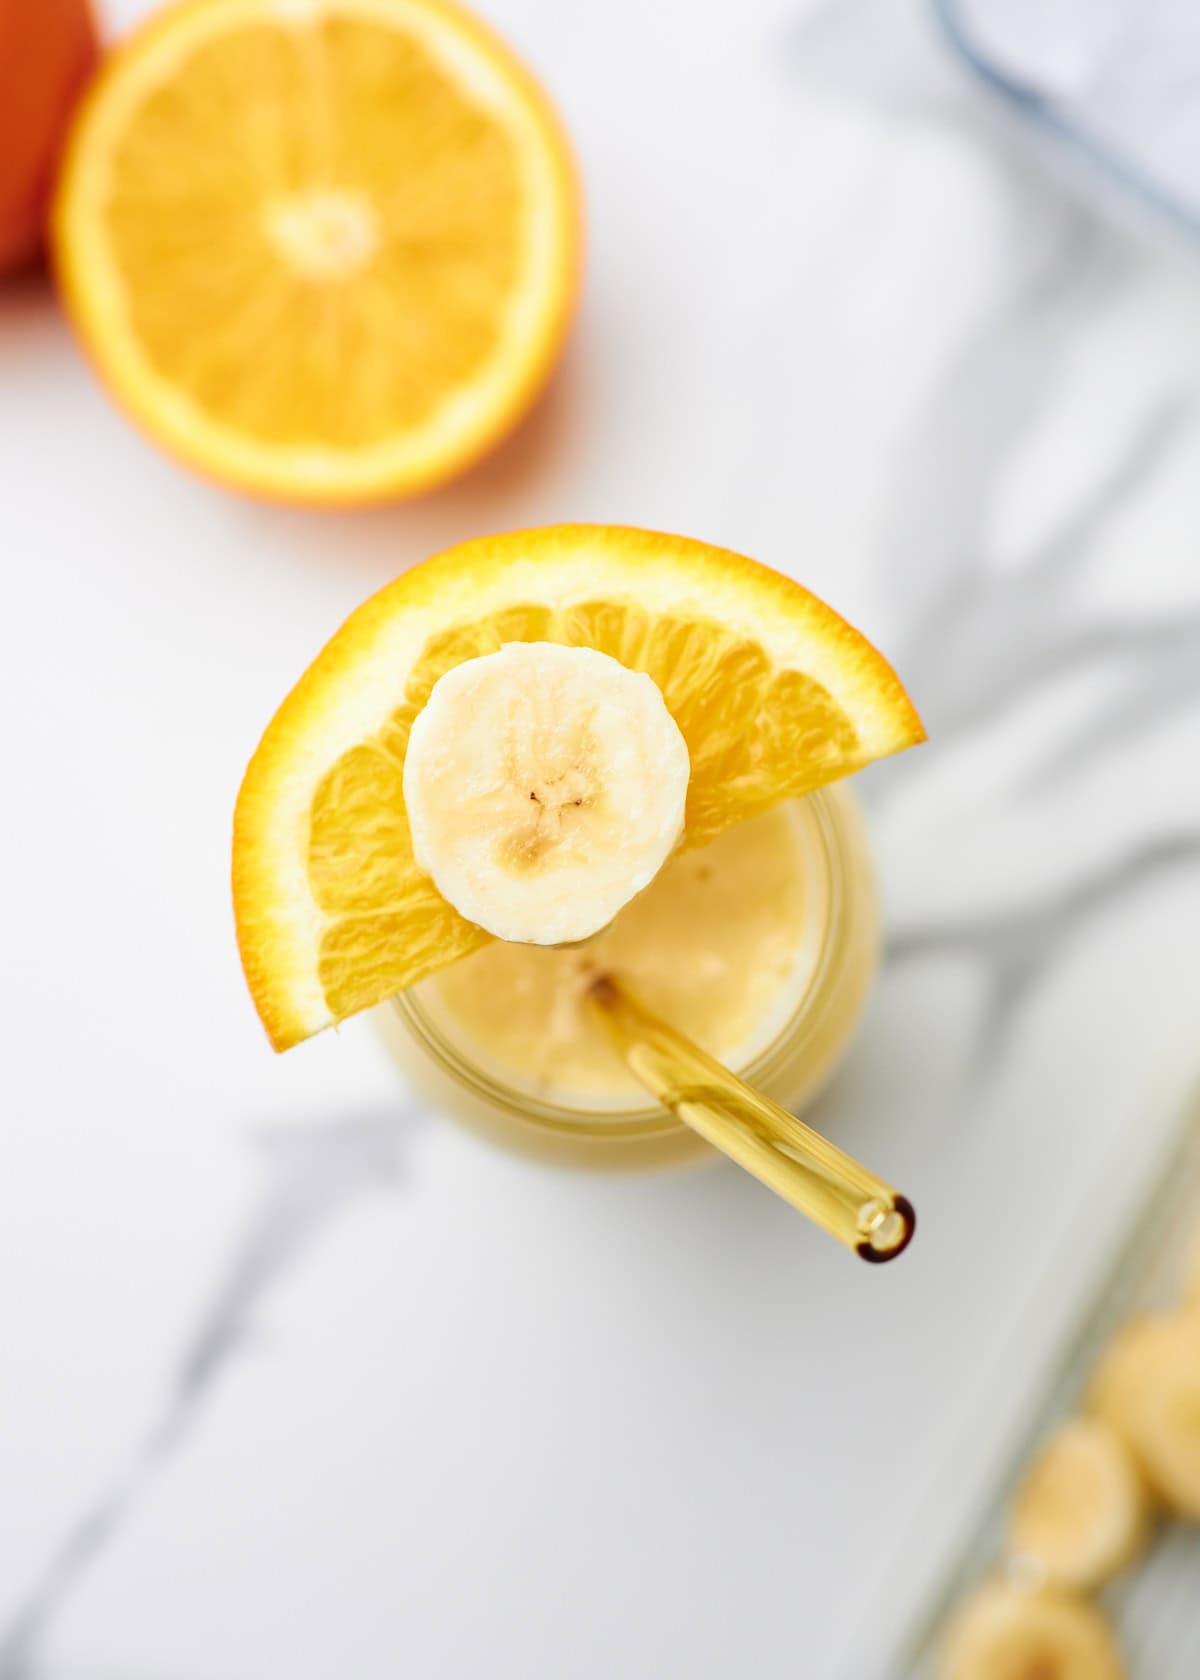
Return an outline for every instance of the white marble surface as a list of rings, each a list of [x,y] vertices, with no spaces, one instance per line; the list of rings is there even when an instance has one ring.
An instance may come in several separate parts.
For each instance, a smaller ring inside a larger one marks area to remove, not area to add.
[[[130,432],[99,392],[48,297],[34,285],[0,296],[0,504],[5,564],[4,1036],[0,1190],[0,1674],[7,1680],[674,1680],[866,1680],[970,1505],[992,1448],[1089,1282],[1105,1233],[1196,1070],[1195,952],[1200,942],[1200,269],[1106,227],[994,132],[976,96],[928,63],[901,2],[873,21],[859,3],[490,0],[484,8],[550,80],[576,136],[588,184],[592,251],[582,320],[560,378],[523,433],[462,484],[410,508],[328,518],[253,506],[187,478]],[[277,698],[345,611],[407,563],[467,534],[562,518],[615,519],[686,531],[759,555],[821,591],[892,652],[926,714],[932,744],[866,779],[888,904],[891,956],[858,1044],[818,1120],[911,1193],[923,1219],[916,1247],[893,1269],[863,1269],[731,1168],[638,1182],[569,1176],[506,1158],[410,1108],[363,1022],[274,1059],[243,993],[227,907],[228,820],[242,765]]]

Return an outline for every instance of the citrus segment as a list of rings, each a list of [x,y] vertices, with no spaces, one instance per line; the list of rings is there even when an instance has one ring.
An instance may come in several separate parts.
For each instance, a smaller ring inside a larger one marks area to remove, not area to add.
[[[55,218],[60,273],[68,306],[98,364],[137,419],[194,465],[242,486],[304,500],[352,501],[422,489],[470,461],[511,424],[547,374],[565,329],[573,294],[577,216],[572,172],[557,120],[532,80],[480,23],[439,0],[185,0],[140,29],[102,73],[78,120],[64,168]]]
[[[239,938],[251,989],[272,1039],[279,1049],[389,995],[487,942],[487,934],[457,914],[416,867],[403,796],[403,767],[409,732],[438,678],[458,664],[522,641],[592,647],[653,678],[685,740],[691,761],[684,845],[700,845],[747,818],[924,738],[920,722],[891,668],[859,634],[802,587],[744,558],[688,540],[619,527],[554,527],[463,544],[399,578],[353,614],[280,708],[246,773],[235,822],[234,889]]]
[[[387,912],[337,921],[321,938],[318,977],[329,1009],[329,1024],[369,1007],[489,942],[490,936],[462,919],[443,900],[434,905],[425,894],[414,893],[412,901]]]

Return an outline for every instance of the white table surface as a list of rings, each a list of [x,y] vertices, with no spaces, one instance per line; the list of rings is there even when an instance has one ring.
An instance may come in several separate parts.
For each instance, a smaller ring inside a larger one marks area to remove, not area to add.
[[[33,283],[0,294],[0,539],[4,555],[5,879],[0,1167],[0,1676],[17,1680],[866,1680],[970,1506],[990,1453],[1088,1283],[1110,1209],[1125,1200],[1194,1073],[1200,903],[1200,270],[1110,230],[993,134],[978,100],[857,3],[489,0],[483,8],[547,77],[577,140],[587,184],[591,254],[582,317],[560,377],[522,433],[460,484],[410,507],[331,517],[256,506],[189,478],[128,429],[91,378],[47,291]],[[241,769],[276,701],[346,611],[409,563],[461,537],[570,517],[680,529],[751,553],[814,586],[890,651],[927,716],[932,745],[864,779],[886,889],[891,955],[856,1048],[817,1120],[913,1195],[922,1219],[916,1246],[895,1268],[866,1269],[730,1167],[639,1181],[570,1175],[507,1158],[410,1106],[364,1021],[274,1058],[243,992],[227,898],[230,815]],[[107,10],[114,29],[147,8],[124,0]]]

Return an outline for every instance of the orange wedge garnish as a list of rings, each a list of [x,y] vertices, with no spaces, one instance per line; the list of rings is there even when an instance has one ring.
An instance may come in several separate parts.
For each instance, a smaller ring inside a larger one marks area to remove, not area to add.
[[[803,587],[739,555],[687,539],[618,527],[562,526],[467,542],[409,571],[360,607],[325,648],[273,718],[245,775],[235,818],[233,881],[239,944],[254,1000],[274,1045],[281,1049],[393,994],[488,941],[489,935],[454,911],[415,864],[403,796],[403,767],[409,731],[437,679],[450,667],[518,640],[593,647],[654,678],[685,738],[691,761],[685,844],[699,845],[758,812],[835,780],[924,738],[920,720],[890,665],[860,634]]]

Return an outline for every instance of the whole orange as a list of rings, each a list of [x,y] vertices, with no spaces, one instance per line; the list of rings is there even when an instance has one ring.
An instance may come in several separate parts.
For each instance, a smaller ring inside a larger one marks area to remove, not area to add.
[[[97,54],[96,30],[89,0],[0,0],[0,275],[31,259],[41,244],[45,206],[61,138],[76,97]]]

